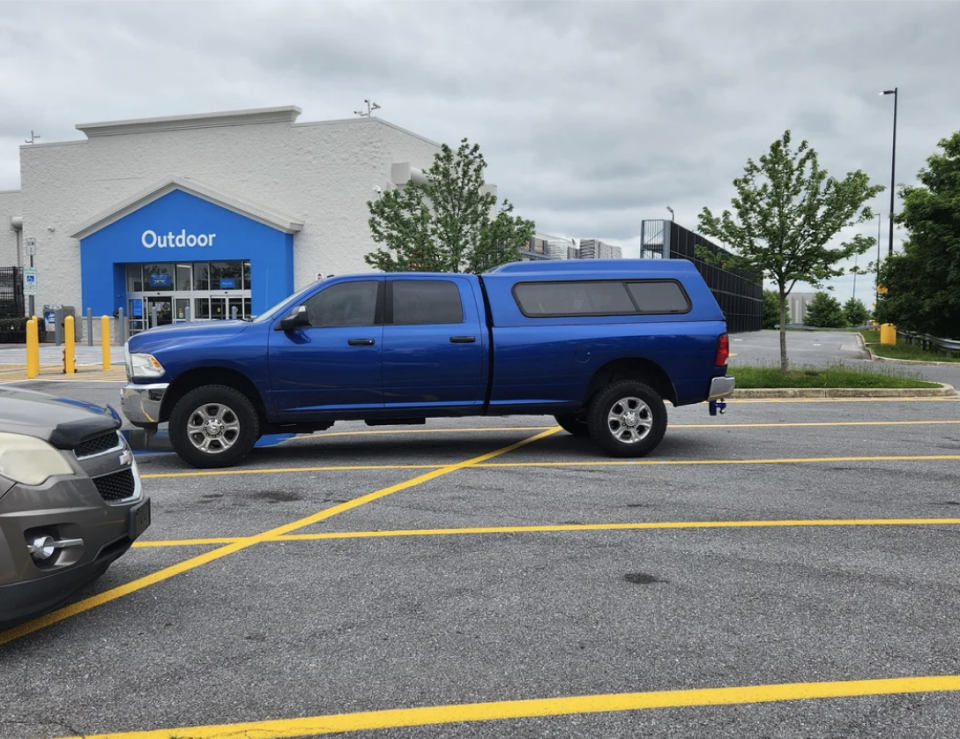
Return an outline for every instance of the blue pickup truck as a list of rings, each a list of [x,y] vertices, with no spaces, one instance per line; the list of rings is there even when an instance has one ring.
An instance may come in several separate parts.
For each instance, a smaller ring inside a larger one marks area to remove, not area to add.
[[[660,443],[667,425],[666,400],[676,406],[720,400],[734,392],[734,378],[726,375],[728,340],[724,315],[693,263],[683,260],[580,260],[574,261],[512,263],[480,275],[410,273],[349,275],[313,283],[250,321],[187,323],[153,329],[131,337],[125,347],[128,383],[122,390],[122,410],[131,423],[150,430],[168,421],[171,444],[183,460],[196,467],[225,467],[243,460],[263,434],[314,433],[342,420],[362,420],[371,425],[423,424],[430,417],[552,415],[568,433],[591,437],[609,456],[630,457],[646,455]]]

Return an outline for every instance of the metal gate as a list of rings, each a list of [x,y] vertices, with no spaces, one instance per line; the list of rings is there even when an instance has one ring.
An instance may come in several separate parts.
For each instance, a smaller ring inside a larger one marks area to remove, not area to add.
[[[0,318],[22,318],[25,314],[23,287],[23,277],[21,268],[15,267],[0,268]]]

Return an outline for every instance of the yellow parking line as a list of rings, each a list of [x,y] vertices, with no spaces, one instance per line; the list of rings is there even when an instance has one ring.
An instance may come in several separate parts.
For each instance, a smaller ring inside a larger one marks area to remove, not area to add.
[[[378,435],[484,433],[500,433],[518,431],[538,431],[551,427],[547,426],[515,427],[507,426],[491,426],[487,427],[459,428],[454,427],[434,428],[367,430],[357,431],[322,433],[297,436],[282,442],[285,444],[296,441],[313,441],[335,437],[348,437]],[[721,422],[701,424],[670,424],[668,428],[675,429],[681,428],[712,429],[745,428],[806,427],[858,426],[936,425],[959,425],[960,420],[916,420],[914,421],[859,421],[837,422],[785,422],[763,423],[725,423]]]
[[[534,462],[517,462],[482,464],[473,465],[477,468],[552,467],[626,466],[672,466],[695,465],[739,465],[850,462],[924,461],[951,461],[960,460],[960,455],[916,455],[914,456],[863,456],[754,459],[718,459],[696,460],[658,459],[617,460],[596,460],[561,462],[554,461]]]
[[[643,692],[475,703],[374,711],[218,725],[67,737],[61,739],[169,739],[182,736],[192,739],[225,739],[242,736],[251,739],[289,739],[341,732],[353,732],[380,729],[583,714],[593,714],[666,708],[701,707],[822,699],[960,691],[960,676],[946,675],[853,681],[817,682]]]
[[[942,396],[935,396],[931,397],[875,397],[853,398],[779,398],[757,399],[735,398],[731,399],[730,404],[759,403],[846,403],[869,402],[960,402],[960,397]]]
[[[284,468],[219,469],[221,470],[214,470],[143,474],[140,478],[147,479],[193,477],[222,476],[278,473],[291,472],[361,471],[382,470],[408,470],[429,469],[443,467],[443,464],[426,464],[422,465],[365,465],[343,466],[327,466]]]
[[[171,540],[146,540],[140,539],[133,543],[133,548],[146,548],[169,547],[226,544],[230,544],[242,541],[249,537],[234,537],[232,538],[207,538],[193,539]]]
[[[265,538],[263,542],[306,541],[333,539],[423,536],[513,533],[639,530],[648,529],[803,527],[960,525],[960,518],[918,518],[914,519],[815,519],[781,520],[713,521],[652,522],[542,525],[433,529],[327,532],[312,534],[288,534]],[[244,540],[245,536],[233,538],[212,538],[173,540],[139,540],[132,545],[136,548],[174,547],[233,543]]]
[[[714,459],[694,460],[672,459],[614,459],[596,460],[476,463],[467,466],[480,469],[526,467],[580,467],[603,466],[673,466],[696,465],[739,465],[853,462],[916,461],[951,461],[960,460],[960,455],[917,455],[913,456],[863,456],[755,459]],[[308,467],[289,467],[195,471],[167,473],[143,474],[142,478],[178,478],[216,476],[319,472],[332,471],[366,471],[408,469],[447,469],[443,463],[417,465],[379,465]],[[549,433],[554,433],[559,429],[552,429]]]
[[[548,430],[488,453],[457,463],[441,467],[406,481],[374,492],[290,523],[207,552],[133,581],[71,604],[41,617],[0,633],[0,645],[4,644],[89,610],[213,561],[250,547],[276,536],[286,534],[299,528],[327,519],[340,513],[394,493],[507,453],[543,438],[559,431],[559,427]]]
[[[435,529],[393,530],[346,532],[328,532],[312,534],[292,534],[275,537],[269,541],[302,541],[334,539],[425,536],[510,533],[582,531],[601,531],[667,529],[795,527],[864,526],[905,526],[960,525],[960,518],[930,518],[926,519],[840,519],[713,521],[576,524]]]

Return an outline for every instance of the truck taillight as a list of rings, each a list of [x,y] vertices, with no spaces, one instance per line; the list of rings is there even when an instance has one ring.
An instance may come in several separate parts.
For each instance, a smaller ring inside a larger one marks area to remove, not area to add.
[[[729,356],[729,338],[726,332],[719,337],[718,342],[715,360],[715,365],[719,367],[726,366]]]

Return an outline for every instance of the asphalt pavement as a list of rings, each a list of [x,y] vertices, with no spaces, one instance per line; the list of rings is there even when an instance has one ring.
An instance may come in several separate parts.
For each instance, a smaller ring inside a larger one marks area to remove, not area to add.
[[[154,509],[154,523],[142,541],[55,618],[0,635],[0,738],[47,739],[166,730],[156,737],[317,736],[331,730],[358,737],[956,737],[960,709],[960,637],[957,562],[960,544],[960,400],[733,400],[725,415],[710,418],[705,405],[670,410],[670,426],[662,446],[642,460],[615,460],[539,418],[437,420],[424,427],[372,429],[355,422],[256,451],[245,464],[232,470],[199,472],[167,453],[137,456]],[[59,390],[92,399],[116,390],[65,382]]]

